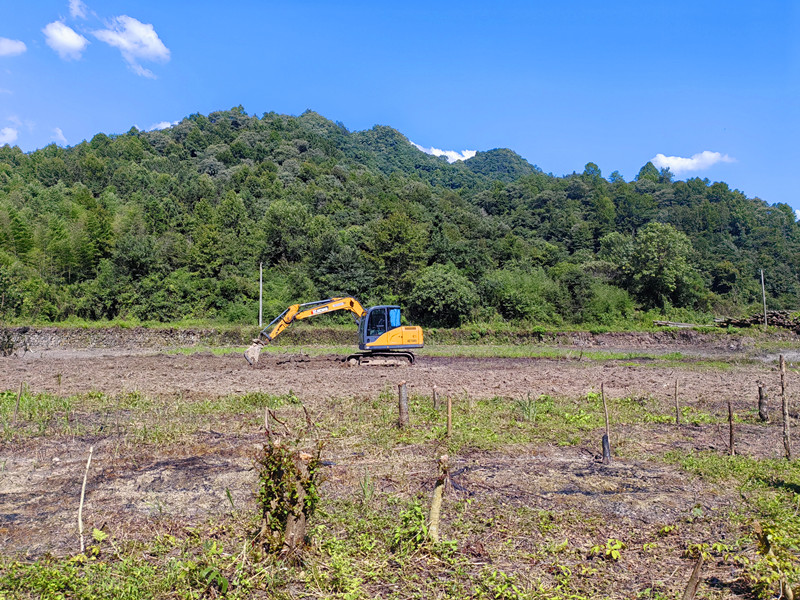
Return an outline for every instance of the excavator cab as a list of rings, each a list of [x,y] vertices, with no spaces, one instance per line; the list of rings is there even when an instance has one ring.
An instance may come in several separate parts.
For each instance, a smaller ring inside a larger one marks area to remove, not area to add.
[[[381,351],[404,350],[423,347],[423,338],[421,328],[416,326],[401,326],[401,310],[399,306],[391,305],[382,305],[369,308],[366,314],[359,321],[359,349],[363,351]]]
[[[362,318],[359,330],[359,349],[364,350],[367,344],[374,343],[383,335],[393,328],[400,327],[401,321],[400,306],[377,306],[368,309],[367,314]]]

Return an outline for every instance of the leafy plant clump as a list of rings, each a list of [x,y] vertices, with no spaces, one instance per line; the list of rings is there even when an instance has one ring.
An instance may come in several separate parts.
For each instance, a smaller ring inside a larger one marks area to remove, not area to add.
[[[257,493],[257,501],[262,521],[261,531],[259,536],[266,552],[285,558],[296,559],[305,542],[307,522],[314,513],[319,501],[318,491],[321,443],[311,453],[300,450],[297,443],[285,444],[276,441],[265,444],[256,462],[259,473],[259,485]]]

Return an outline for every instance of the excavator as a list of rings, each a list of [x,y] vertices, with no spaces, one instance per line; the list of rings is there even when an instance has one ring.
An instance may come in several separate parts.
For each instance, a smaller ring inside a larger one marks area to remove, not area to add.
[[[359,352],[350,355],[344,360],[349,364],[365,364],[375,359],[394,359],[405,360],[414,365],[415,359],[412,349],[423,347],[423,332],[420,326],[401,326],[401,308],[395,305],[380,305],[365,309],[354,297],[338,297],[308,303],[291,305],[262,330],[244,354],[246,360],[251,366],[256,364],[262,347],[273,340],[294,322],[334,311],[346,310],[351,313],[358,326]]]

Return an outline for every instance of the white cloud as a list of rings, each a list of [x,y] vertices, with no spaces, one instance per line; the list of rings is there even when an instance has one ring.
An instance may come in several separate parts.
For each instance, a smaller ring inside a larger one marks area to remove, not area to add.
[[[154,73],[140,65],[140,60],[167,62],[170,58],[170,51],[162,42],[151,24],[146,24],[126,15],[122,15],[113,19],[107,29],[95,31],[93,35],[103,42],[119,49],[124,59],[135,73],[141,76],[155,78]]]
[[[89,43],[87,39],[62,22],[56,21],[47,25],[42,31],[45,35],[47,45],[57,52],[62,59],[67,60],[75,60],[80,59],[84,50]]]
[[[2,37],[0,37],[0,56],[15,56],[23,53],[28,49],[25,43],[19,40],[14,40]]]
[[[795,209],[795,212],[796,220],[800,220],[800,209]]]
[[[67,140],[63,133],[63,131],[57,127],[53,129],[53,134],[50,139],[62,145],[67,145]]]
[[[0,94],[12,94],[14,93],[10,90],[2,88],[0,88]]]
[[[449,150],[443,150],[432,147],[430,148],[426,148],[418,144],[412,142],[410,143],[422,152],[436,156],[442,156],[446,157],[447,161],[451,163],[461,160],[466,160],[476,155],[477,151],[467,150],[460,152]]]
[[[146,131],[150,131],[161,130],[166,129],[178,124],[178,121],[168,122],[170,121],[162,121],[152,125]]]
[[[676,156],[666,156],[663,154],[658,154],[650,161],[658,168],[669,168],[671,172],[677,175],[686,172],[698,171],[707,169],[720,162],[731,163],[736,160],[726,154],[722,154],[718,152],[704,151],[688,158]]]
[[[87,7],[85,3],[80,0],[70,0],[69,4],[70,13],[73,18],[87,19]]]
[[[6,119],[9,121],[18,129],[23,128],[27,129],[29,132],[33,132],[36,126],[35,122],[28,120],[24,121],[15,115],[11,115]]]
[[[0,129],[0,146],[8,144],[15,142],[18,136],[18,132],[16,129],[9,127],[4,128]]]

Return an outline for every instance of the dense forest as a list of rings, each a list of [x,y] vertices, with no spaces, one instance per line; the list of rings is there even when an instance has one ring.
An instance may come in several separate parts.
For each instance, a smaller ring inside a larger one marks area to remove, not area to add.
[[[133,129],[122,135],[96,134],[91,140],[66,149],[51,145],[28,154],[7,145],[0,149],[0,321],[13,322],[117,319],[172,321],[194,318],[253,324],[256,320],[259,262],[265,265],[265,318],[291,303],[352,294],[366,304],[400,302],[415,323],[455,326],[468,321],[562,326],[585,323],[615,325],[653,308],[667,315],[694,312],[735,314],[760,301],[760,268],[766,271],[767,302],[771,308],[797,308],[800,289],[800,228],[789,205],[771,205],[706,179],[673,180],[672,174],[647,163],[630,183],[615,171],[606,178],[595,163],[565,178],[549,175],[508,149],[492,150],[453,164],[419,151],[400,133],[384,125],[355,133],[310,111],[297,117],[268,113],[259,118],[237,108],[204,116],[196,113],[165,130],[145,132]]]

